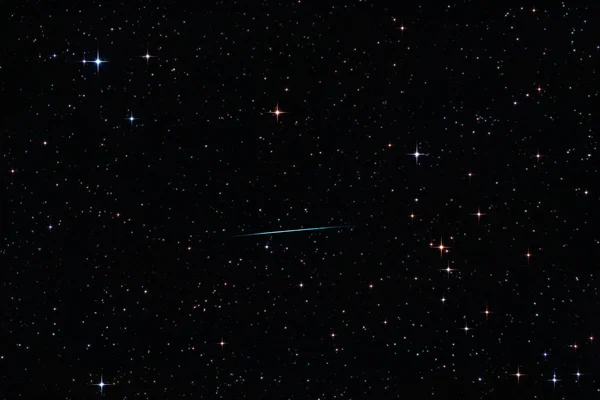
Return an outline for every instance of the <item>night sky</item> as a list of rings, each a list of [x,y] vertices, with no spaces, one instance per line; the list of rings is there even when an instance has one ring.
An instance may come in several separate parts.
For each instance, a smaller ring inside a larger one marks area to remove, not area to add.
[[[598,205],[597,73],[600,40],[594,31],[599,9],[557,3],[547,8],[524,3],[512,8],[503,2],[422,3],[351,1],[344,3],[248,1],[187,4],[171,2],[14,2],[3,9],[0,87],[4,104],[0,140],[0,303],[0,395],[2,399],[31,398],[96,399],[389,399],[591,399],[600,397],[600,325]]]

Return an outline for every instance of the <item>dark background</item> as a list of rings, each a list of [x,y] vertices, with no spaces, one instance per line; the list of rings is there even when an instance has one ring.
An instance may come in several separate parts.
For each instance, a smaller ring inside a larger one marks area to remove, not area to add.
[[[285,399],[434,398],[439,399],[594,398],[598,391],[598,324],[597,146],[598,40],[591,27],[597,24],[598,9],[563,5],[537,9],[465,2],[451,5],[409,3],[386,9],[385,3],[351,2],[315,6],[305,1],[200,3],[194,7],[168,2],[16,2],[5,7],[0,62],[0,89],[4,102],[0,148],[0,245],[1,291],[0,392],[3,398],[99,398],[101,375],[106,398],[280,398]],[[337,225],[350,228],[243,237],[235,235]],[[437,248],[441,240],[450,249],[442,258]],[[272,112],[277,104],[283,112],[278,123]],[[96,59],[97,50],[104,64],[80,63]],[[416,146],[424,156],[413,158]]]

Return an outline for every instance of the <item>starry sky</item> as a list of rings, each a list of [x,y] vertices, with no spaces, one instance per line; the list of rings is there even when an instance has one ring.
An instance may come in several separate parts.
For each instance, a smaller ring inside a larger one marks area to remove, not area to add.
[[[0,241],[1,291],[0,389],[3,398],[122,399],[234,398],[311,399],[416,398],[447,399],[573,399],[598,397],[599,296],[597,212],[598,202],[596,74],[600,44],[592,29],[598,9],[557,3],[542,9],[526,2],[514,8],[503,2],[411,2],[394,5],[358,0],[335,4],[289,1],[201,2],[193,6],[164,2],[15,2],[3,11],[5,45],[0,58],[0,90],[5,100],[0,141]]]

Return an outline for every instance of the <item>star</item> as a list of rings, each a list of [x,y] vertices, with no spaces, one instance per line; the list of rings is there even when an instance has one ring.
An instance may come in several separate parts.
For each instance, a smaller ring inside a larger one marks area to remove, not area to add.
[[[443,296],[441,300],[443,304],[447,301],[446,300],[445,295],[444,298]]]
[[[406,155],[414,156],[416,164],[418,164],[418,158],[421,156],[425,156],[429,154],[421,153],[418,150],[418,146],[417,144],[415,151],[415,153],[409,153]]]
[[[582,374],[580,373],[579,368],[578,368],[577,372],[574,374],[572,375],[574,375],[577,377],[577,381],[579,384],[579,378],[580,378]]]
[[[278,122],[279,116],[282,114],[288,113],[280,110],[279,111],[278,103],[277,103],[274,111],[268,113],[274,114],[276,117],[277,122]]]
[[[468,331],[472,329],[471,327],[470,329],[466,323],[464,328],[460,328],[465,331],[465,336],[468,332]]]
[[[447,268],[442,269],[439,271],[446,271],[448,275],[448,279],[449,277],[451,272],[456,270],[451,268],[450,267],[448,262]]]
[[[101,60],[99,54],[99,48],[97,51],[97,56],[95,60],[93,62],[96,64],[97,68],[97,73],[99,73],[99,70],[100,64],[109,62],[105,60]]]
[[[547,356],[551,355],[545,351],[544,352],[543,354],[542,354],[545,360],[546,358],[547,360]]]
[[[470,215],[477,216],[478,218],[478,223],[480,223],[481,216],[487,215],[485,214],[480,212],[480,208],[478,206],[478,210],[477,213],[473,214]]]
[[[493,313],[489,311],[487,303],[486,302],[486,307],[485,311],[484,311],[480,313],[485,314],[486,320],[488,320],[489,314]]]
[[[441,238],[439,246],[436,246],[434,247],[440,250],[440,255],[442,258],[444,250],[447,254],[448,250],[447,250],[449,247],[443,245],[443,242]]]
[[[147,63],[148,66],[149,60],[150,58],[154,58],[155,56],[150,55],[149,52],[148,48],[147,46],[147,50],[145,55],[139,57],[145,58]]]
[[[404,26],[403,21],[401,25],[401,26],[396,28],[396,29],[401,31],[402,33],[403,35],[403,33],[407,28]]]
[[[128,119],[130,122],[131,126],[133,125],[133,121],[139,118],[135,118],[132,113],[133,112],[130,112],[130,116],[125,119]]]
[[[512,376],[516,376],[517,378],[518,384],[520,381],[520,377],[522,376],[526,376],[525,374],[521,374],[520,372],[520,368],[518,367],[517,369],[517,373],[515,374],[511,374]]]
[[[104,386],[110,386],[115,384],[111,384],[105,383],[104,384],[102,375],[101,373],[101,378],[100,382],[96,384],[92,384],[92,385],[97,386],[99,386],[100,390],[100,393],[103,394],[103,390]]]
[[[548,381],[553,382],[554,390],[556,386],[556,383],[560,381],[561,380],[557,379],[555,371],[554,370],[553,377],[553,378]]]

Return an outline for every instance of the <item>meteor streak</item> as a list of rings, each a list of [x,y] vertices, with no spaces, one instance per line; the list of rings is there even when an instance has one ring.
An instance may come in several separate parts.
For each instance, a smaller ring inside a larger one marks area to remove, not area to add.
[[[243,237],[250,236],[265,235],[296,232],[307,231],[321,230],[330,229],[339,229],[348,228],[351,226],[349,225],[340,225],[338,226],[323,227],[311,228],[307,228],[288,230],[275,231],[255,233],[233,236],[236,237]]]

